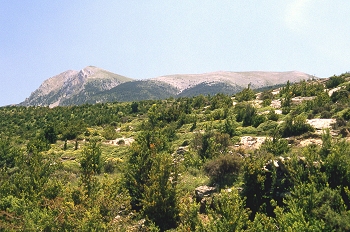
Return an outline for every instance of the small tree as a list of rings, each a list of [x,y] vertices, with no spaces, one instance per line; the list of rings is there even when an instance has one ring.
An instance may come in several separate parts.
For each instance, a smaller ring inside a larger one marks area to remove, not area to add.
[[[249,101],[255,99],[255,95],[254,91],[250,89],[250,83],[247,88],[243,89],[240,93],[237,93],[235,97],[238,102],[247,101]]]
[[[57,136],[55,128],[51,125],[47,126],[44,130],[44,136],[47,141],[51,144],[55,144],[57,140]]]
[[[100,144],[98,144],[97,140],[92,139],[83,149],[82,154],[82,158],[80,162],[81,166],[82,177],[81,177],[83,185],[86,189],[88,195],[91,195],[92,189],[93,191],[94,181],[93,177],[98,174],[100,173],[102,165],[101,160],[101,151]]]
[[[142,202],[143,208],[142,212],[146,216],[151,220],[163,231],[168,229],[175,228],[179,216],[179,212],[176,195],[177,171],[173,169],[175,167],[172,162],[171,155],[163,153],[156,155],[153,159],[153,164],[149,175],[148,184],[144,185],[144,190]]]
[[[322,145],[321,149],[320,154],[322,158],[326,158],[330,152],[332,145],[332,135],[331,137],[329,129],[325,129],[327,130],[323,131],[322,138]]]
[[[131,153],[127,165],[126,171],[124,177],[124,184],[126,188],[129,192],[131,199],[131,205],[133,209],[138,210],[142,210],[142,200],[146,185],[149,184],[149,177],[150,173],[153,163],[153,158],[158,152],[167,150],[167,142],[164,137],[160,136],[159,132],[153,131],[146,131],[137,137],[131,148]]]

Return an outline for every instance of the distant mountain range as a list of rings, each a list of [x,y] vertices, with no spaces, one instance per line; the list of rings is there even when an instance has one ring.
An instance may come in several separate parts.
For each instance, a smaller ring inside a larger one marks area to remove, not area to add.
[[[233,94],[239,92],[250,84],[251,88],[255,89],[282,84],[284,84],[288,81],[293,82],[315,78],[308,74],[296,71],[284,72],[262,72],[258,71],[250,72],[231,72],[223,71],[201,74],[183,74],[164,76],[143,80],[137,80],[123,76],[93,66],[89,66],[79,71],[70,70],[45,80],[38,89],[33,92],[26,100],[18,104],[24,106],[48,106],[52,107],[70,105],[78,105],[88,103],[92,104],[101,102],[126,101],[135,101],[153,99],[163,99],[171,97],[185,97],[199,95],[213,95],[218,93]]]

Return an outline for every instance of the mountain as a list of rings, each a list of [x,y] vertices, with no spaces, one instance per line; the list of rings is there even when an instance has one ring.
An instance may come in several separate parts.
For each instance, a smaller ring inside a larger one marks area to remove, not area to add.
[[[79,71],[74,71],[70,70],[48,79],[23,102],[20,105],[28,106],[33,105],[41,106],[78,105],[86,103],[95,104],[93,103],[120,101],[135,101],[153,99],[164,99],[170,97],[186,97],[195,96],[200,94],[207,95],[214,95],[218,93],[234,94],[249,86],[254,89],[284,84],[288,81],[293,82],[312,79],[314,77],[305,73],[295,71],[285,72],[263,72],[259,71],[249,72],[231,72],[223,71],[200,74],[180,74],[164,76],[143,80],[136,80],[115,74],[93,66],[89,66]]]
[[[93,96],[100,92],[108,90],[121,84],[133,80],[131,79],[93,66],[89,66],[79,71],[69,70],[44,81],[42,85],[36,90],[23,102],[19,105],[29,106],[31,105],[44,106],[48,106],[52,107],[60,105],[82,104],[89,100]]]

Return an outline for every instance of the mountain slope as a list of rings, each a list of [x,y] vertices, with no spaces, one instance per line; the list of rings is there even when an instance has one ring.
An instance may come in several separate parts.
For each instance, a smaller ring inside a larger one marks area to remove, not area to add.
[[[147,99],[148,100],[164,99],[172,96],[176,96],[177,90],[172,86],[165,83],[148,80],[139,80],[135,81],[131,81],[123,83],[109,90],[104,91],[88,97],[85,102],[92,104],[103,102],[114,102],[139,101]],[[74,96],[66,101],[67,105],[74,105],[78,102],[76,98],[81,97],[77,95],[78,96]]]
[[[212,95],[212,96],[218,93],[222,93],[230,95],[230,94],[234,94],[240,92],[243,88],[242,86],[224,83],[225,82],[202,82],[192,87],[185,89],[176,95],[179,97],[190,97],[200,95],[200,94],[205,95]]]
[[[132,79],[112,73],[108,71],[93,66],[89,66],[79,71],[70,70],[48,79],[23,102],[19,105],[30,106],[28,105],[50,106],[52,107],[60,105],[79,104],[83,104],[92,96],[102,91],[108,90],[119,85],[120,84],[126,82],[133,80]],[[73,103],[71,99],[75,99]]]

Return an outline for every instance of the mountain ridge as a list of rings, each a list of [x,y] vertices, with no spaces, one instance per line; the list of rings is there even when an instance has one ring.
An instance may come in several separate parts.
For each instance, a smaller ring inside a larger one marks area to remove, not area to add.
[[[210,83],[211,82],[224,82],[233,85],[237,84],[237,80],[241,82],[241,85],[246,85],[251,84],[252,89],[259,88],[267,85],[271,85],[280,84],[276,79],[288,75],[290,82],[294,82],[303,79],[309,79],[313,77],[308,74],[297,71],[274,72],[262,71],[232,72],[234,71],[215,71],[217,72],[212,72],[200,74],[181,74],[167,75],[154,78],[151,78],[151,80],[163,81],[175,86],[180,89],[180,92],[188,88],[204,82]],[[268,80],[266,75],[270,75],[268,77],[269,79],[273,78],[272,80]],[[254,80],[253,84],[251,82]]]
[[[181,74],[167,75],[148,79],[138,80],[116,74],[100,68],[92,66],[88,66],[79,71],[68,70],[46,80],[24,101],[19,104],[25,106],[47,106],[51,107],[67,105],[78,105],[86,103],[94,103],[118,101],[131,101],[161,99],[172,97],[187,97],[201,94],[206,95],[208,94],[213,95],[217,93],[234,94],[240,91],[249,85],[253,89],[283,84],[288,81],[293,82],[304,80],[314,79],[312,75],[296,71],[276,72],[256,71],[244,72],[222,71],[212,72],[200,74]]]

